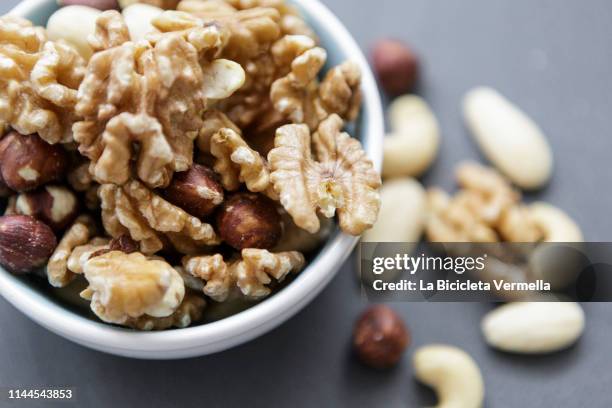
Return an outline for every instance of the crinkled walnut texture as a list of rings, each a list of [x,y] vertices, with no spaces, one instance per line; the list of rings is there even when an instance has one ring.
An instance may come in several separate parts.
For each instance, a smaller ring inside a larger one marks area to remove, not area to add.
[[[202,2],[198,1],[183,1],[178,5],[179,10],[183,10],[207,21],[215,21],[227,29],[229,33],[228,43],[222,53],[222,57],[237,61],[244,68],[246,75],[245,83],[235,94],[219,103],[219,108],[225,112],[230,118],[234,122],[242,128],[252,124],[262,115],[271,109],[269,101],[269,89],[272,83],[279,75],[270,51],[272,44],[281,37],[280,18],[279,12],[273,8],[257,7],[237,10],[229,4],[223,1]]]
[[[28,21],[15,16],[5,15],[0,18],[0,122],[11,127],[23,135],[38,133],[48,143],[66,143],[72,140],[72,125],[76,119],[74,108],[77,101],[77,90],[84,74],[85,62],[75,49],[66,43],[47,41],[46,34],[43,28],[34,26]]]
[[[280,16],[280,25],[281,29],[284,34],[294,34],[307,35],[314,39],[318,38],[309,26],[304,21],[296,8],[290,5],[284,0],[225,0],[225,3],[238,10],[243,10],[255,8],[273,8],[277,10]],[[180,6],[186,7],[188,4],[203,3],[199,0],[183,0]]]
[[[230,191],[235,191],[239,189],[243,182],[249,191],[256,192],[268,192],[268,196],[274,196],[270,182],[270,174],[266,160],[256,151],[250,148],[249,146],[239,134],[230,128],[223,128],[213,136],[210,143],[211,153],[216,159],[214,169],[217,173],[221,175],[221,181],[224,188]]]
[[[69,269],[68,261],[75,248],[87,244],[95,233],[95,223],[91,217],[84,215],[78,218],[66,232],[56,248],[49,261],[47,267],[47,275],[49,283],[55,287],[63,287],[69,284],[73,280],[75,276],[74,272]]]
[[[372,226],[376,220],[380,205],[379,188],[381,184],[380,176],[376,171],[357,140],[342,132],[343,122],[339,116],[334,114],[320,124],[318,131],[311,137],[307,125],[286,125],[277,130],[274,149],[269,153],[268,158],[271,168],[271,180],[284,208],[292,217],[296,225],[312,233],[316,233],[320,227],[317,211],[330,219],[337,211],[341,228],[344,232],[354,235],[359,235]],[[311,152],[311,142],[315,149],[315,158]]]
[[[164,261],[147,259],[143,254],[139,253],[126,254],[119,251],[113,251],[89,259],[84,266],[84,274],[89,284],[88,288],[82,293],[83,297],[91,301],[91,309],[99,318],[108,323],[125,324],[128,320],[139,318],[143,316],[160,317],[166,317],[172,315],[180,305],[184,298],[185,290],[183,280],[177,271]]]
[[[210,245],[217,245],[219,241],[211,225],[202,222],[197,218],[190,215],[182,209],[171,204],[150,190],[140,182],[133,180],[122,186],[107,184],[100,186],[99,193],[102,204],[102,219],[105,230],[111,236],[116,238],[127,233],[134,240],[140,244],[140,250],[146,254],[154,254],[163,248],[167,242],[171,243],[175,249],[182,253],[188,254],[200,252]]]
[[[183,1],[178,6],[178,10],[189,13],[206,21],[215,21],[228,29],[229,35],[228,43],[222,52],[223,57],[243,63],[266,52],[272,43],[280,37],[281,31],[278,23],[280,19],[278,11],[272,8],[258,7],[242,10],[237,10],[225,2],[215,1],[208,2],[194,1]]]
[[[145,315],[135,318],[131,318],[126,321],[124,325],[135,329],[144,331],[159,330],[165,330],[173,327],[180,328],[185,328],[202,319],[206,303],[205,299],[201,296],[190,293],[187,293],[177,310],[169,316],[165,317],[153,317]]]
[[[271,100],[276,110],[284,115],[294,123],[306,123],[312,131],[324,120],[332,114],[337,114],[346,120],[351,121],[357,117],[361,104],[362,95],[360,90],[361,78],[361,73],[357,64],[349,61],[331,69],[320,84],[317,77],[326,60],[325,50],[317,47],[307,51],[294,60],[291,65],[291,72],[273,83],[270,94]]]
[[[204,123],[202,128],[200,130],[197,140],[197,146],[200,152],[207,154],[211,152],[210,143],[213,136],[222,129],[227,128],[241,135],[241,129],[237,126],[222,112],[218,110],[213,109],[205,112],[203,119]]]
[[[95,254],[100,254],[103,252],[109,252],[109,246],[110,242],[107,238],[95,237],[86,244],[75,247],[68,258],[67,265],[69,271],[75,274],[83,274],[84,267],[88,260]]]
[[[501,241],[518,242],[536,242],[542,239],[542,233],[531,218],[527,210],[521,203],[521,195],[515,191],[505,178],[494,170],[474,163],[464,163],[457,168],[456,175],[461,190],[452,197],[441,190],[433,188],[428,191],[428,197],[430,212],[426,228],[426,233],[429,240],[435,242],[497,242]]]
[[[164,9],[169,10],[177,9],[176,8],[180,0],[119,0],[119,3],[122,8],[125,8],[133,4],[138,3],[142,3],[147,4]]]
[[[215,25],[205,25],[199,20],[167,11],[157,21],[160,27],[170,26],[172,30],[157,35],[151,42],[125,42],[119,45],[109,39],[108,31],[124,31],[125,26],[121,16],[116,11],[106,11],[98,23],[107,26],[97,29],[97,44],[111,43],[114,47],[99,51],[89,61],[85,77],[79,89],[79,101],[76,107],[77,113],[86,119],[74,125],[74,137],[79,145],[79,151],[91,160],[90,172],[99,183],[125,184],[132,176],[131,165],[135,158],[135,174],[150,187],[163,187],[169,183],[173,172],[186,170],[192,165],[194,140],[203,124],[202,115],[206,108],[207,99],[221,99],[230,95],[244,83],[244,72],[238,64],[222,59],[206,60],[207,55],[216,55],[223,42],[221,29]],[[121,34],[112,38],[124,38]]]
[[[289,273],[301,270],[305,262],[302,254],[296,251],[273,253],[266,250],[249,248],[241,251],[241,259],[225,262],[220,254],[209,256],[186,257],[183,261],[184,270],[193,276],[203,280],[205,284],[203,288],[204,293],[215,301],[221,302],[227,300],[232,290],[237,287],[244,296],[248,298],[258,299],[269,295],[272,290],[268,287],[272,282],[272,277],[277,282],[281,282]]]

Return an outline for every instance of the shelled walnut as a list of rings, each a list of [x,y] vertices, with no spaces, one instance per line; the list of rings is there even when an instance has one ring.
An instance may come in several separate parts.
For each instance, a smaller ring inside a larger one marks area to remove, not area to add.
[[[86,75],[79,90],[80,98],[76,107],[77,113],[86,119],[74,125],[74,136],[80,152],[92,161],[90,169],[97,182],[123,184],[131,178],[131,161],[136,158],[135,175],[151,188],[167,186],[173,173],[187,170],[192,163],[194,141],[203,125],[201,115],[206,108],[208,98],[218,98],[230,94],[242,85],[244,73],[240,66],[230,61],[214,59],[209,61],[203,58],[209,51],[218,49],[222,33],[216,25],[202,26],[193,21],[193,26],[179,32],[162,33],[153,42],[126,42],[94,54],[89,62]],[[120,14],[114,11],[106,11],[102,16],[109,16],[106,31],[123,30],[124,26]],[[104,43],[104,39],[97,38],[97,43]],[[138,144],[140,148],[135,150],[132,144]]]
[[[74,223],[65,233],[59,243],[48,262],[47,269],[47,276],[50,284],[55,287],[63,287],[70,283],[73,279],[76,271],[71,271],[68,265],[68,261],[74,250],[78,247],[87,244],[95,233],[95,224],[92,218],[88,216],[80,216]]]
[[[234,288],[239,288],[241,293],[248,298],[258,299],[269,295],[271,290],[267,285],[273,283],[272,278],[277,282],[284,280],[289,273],[298,271],[304,266],[304,258],[302,254],[295,251],[272,253],[266,250],[249,248],[241,250],[241,258],[226,263],[221,255],[187,257],[182,260],[186,272],[204,281],[205,283],[203,290],[206,295],[219,302],[226,300]]]
[[[16,16],[7,15],[0,17],[0,121],[22,134],[37,134],[48,143],[63,143],[72,141],[72,125],[76,119],[74,109],[77,98],[77,90],[83,77],[85,62],[75,49],[67,44],[47,40],[45,30],[40,27],[34,27],[31,22]]]
[[[371,161],[367,158],[358,141],[342,131],[343,121],[339,116],[333,115],[321,123],[316,133],[311,137],[307,125],[287,125],[278,129],[275,142],[275,147],[268,156],[272,172],[271,179],[283,207],[292,217],[296,225],[312,233],[316,233],[320,227],[317,211],[330,219],[337,211],[341,229],[349,234],[358,235],[373,225],[376,220],[380,204],[378,189],[381,184],[380,176],[375,170]],[[315,150],[314,158],[311,149],[311,142]]]
[[[221,181],[224,187],[230,191],[235,191],[244,183],[249,191],[256,192],[266,192],[271,196],[275,195],[271,189],[270,178],[270,174],[266,160],[256,151],[250,147],[238,133],[231,129],[227,128],[223,128],[213,136],[210,142],[211,153],[215,158],[214,170],[221,175]]]
[[[501,241],[518,242],[536,242],[542,239],[544,233],[539,229],[524,205],[520,203],[521,197],[519,192],[513,189],[509,182],[501,175],[494,170],[474,163],[464,163],[456,169],[456,175],[461,190],[452,197],[438,189],[429,189],[428,196],[430,212],[426,228],[427,239],[434,242],[497,242]]]
[[[131,319],[141,318],[142,316],[165,317],[172,315],[179,307],[184,298],[185,288],[181,276],[166,262],[158,260],[150,260],[140,253],[125,254],[119,251],[114,251],[91,258],[84,265],[84,275],[90,285],[81,295],[91,301],[91,309],[102,320],[109,323],[124,324]]]
[[[211,225],[205,223],[190,215],[185,211],[163,199],[138,181],[134,180],[121,187],[111,184],[105,184],[100,187],[99,193],[102,204],[102,222],[107,233],[113,237],[117,237],[126,234],[139,243],[141,251],[146,254],[153,254],[161,250],[169,242],[180,252],[188,254],[202,250],[211,245],[217,245],[219,241]]]
[[[174,313],[166,317],[155,317],[144,315],[137,318],[130,318],[123,325],[136,329],[145,331],[158,330],[165,330],[173,327],[180,328],[185,328],[202,319],[206,303],[205,299],[202,296],[189,293],[186,293],[184,299]]]
[[[325,63],[325,56],[318,47],[303,54],[292,63],[292,71],[286,76],[275,81],[272,86],[270,96],[275,109],[287,117],[294,123],[305,123],[314,131],[321,122],[331,115],[336,114],[347,120],[354,120],[359,111],[361,103],[361,93],[360,88],[361,74],[357,65],[352,62],[346,62],[330,70],[320,84],[317,79],[318,72]]]

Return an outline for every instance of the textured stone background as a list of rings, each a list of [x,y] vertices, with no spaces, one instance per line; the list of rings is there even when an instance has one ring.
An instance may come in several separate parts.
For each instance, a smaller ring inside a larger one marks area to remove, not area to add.
[[[387,372],[373,372],[352,361],[348,348],[353,319],[366,304],[359,297],[352,262],[348,262],[327,289],[309,306],[283,326],[250,343],[216,355],[195,359],[167,362],[138,361],[109,356],[77,346],[39,327],[0,299],[0,386],[64,385],[77,387],[78,406],[234,406],[271,407],[356,406],[414,407],[434,404],[434,395],[413,381],[408,357],[415,346],[431,342],[444,342],[461,346],[471,353],[482,367],[487,387],[487,407],[611,407],[612,397],[610,393],[612,357],[612,304],[586,304],[587,330],[581,341],[569,351],[542,357],[516,357],[492,351],[483,344],[478,328],[481,317],[491,306],[482,304],[394,304],[413,330],[413,346],[398,369]],[[546,130],[555,151],[556,169],[551,186],[529,199],[546,199],[567,210],[583,227],[588,241],[610,241],[612,197],[610,110],[612,103],[612,49],[609,44],[612,33],[612,3],[606,0],[470,0],[460,1],[402,0],[357,1],[351,0],[325,0],[331,9],[343,20],[365,51],[380,36],[391,35],[411,42],[423,57],[423,80],[419,91],[431,104],[441,122],[443,141],[440,159],[423,181],[427,184],[440,184],[449,189],[453,186],[451,171],[458,160],[480,157],[465,131],[458,106],[463,93],[474,85],[492,85],[524,108]],[[0,12],[7,11],[17,0],[2,0]]]

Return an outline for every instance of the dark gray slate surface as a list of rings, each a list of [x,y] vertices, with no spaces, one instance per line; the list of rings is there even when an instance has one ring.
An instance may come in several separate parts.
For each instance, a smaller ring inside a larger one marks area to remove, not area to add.
[[[146,362],[113,357],[82,348],[45,331],[0,299],[0,385],[66,385],[76,387],[80,406],[103,407],[110,406],[307,407],[322,406],[381,407],[414,407],[434,404],[433,394],[413,381],[408,357],[415,346],[431,342],[446,342],[463,347],[474,356],[482,368],[487,386],[487,407],[612,407],[612,304],[586,304],[587,330],[579,344],[565,352],[543,357],[515,357],[492,351],[482,343],[478,328],[481,317],[490,307],[482,304],[395,304],[413,331],[413,346],[400,366],[391,372],[373,372],[354,362],[349,353],[349,340],[353,319],[366,304],[360,299],[353,275],[353,264],[349,262],[325,291],[311,305],[282,327],[248,344],[223,353],[202,358],[168,362]],[[442,125],[443,143],[439,161],[425,179],[425,183],[453,187],[451,170],[458,161],[479,156],[464,130],[458,104],[465,90],[484,83],[496,87],[530,113],[548,133],[557,159],[554,179],[549,188],[532,198],[544,198],[564,208],[580,222],[588,240],[610,240],[612,197],[610,109],[612,105],[612,47],[612,4],[607,0],[467,0],[463,1],[389,0],[367,1],[327,0],[328,5],[340,16],[365,50],[378,36],[393,35],[410,41],[424,58],[424,76],[420,90],[436,111]],[[0,11],[5,12],[16,0],[2,0]]]

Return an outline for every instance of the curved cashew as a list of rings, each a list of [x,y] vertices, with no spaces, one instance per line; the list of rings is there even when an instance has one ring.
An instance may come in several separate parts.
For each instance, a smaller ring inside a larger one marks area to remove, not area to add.
[[[427,104],[422,98],[414,95],[406,95],[396,99],[389,108],[389,118],[392,133],[384,138],[384,155],[382,176],[386,178],[409,176],[417,177],[426,171],[437,156],[440,143],[440,132],[437,120]]]
[[[550,204],[543,202],[537,202],[529,205],[529,211],[533,220],[536,224],[544,233],[544,240],[548,242],[583,242],[584,240],[580,227],[562,210]]]
[[[437,344],[420,347],[413,356],[413,364],[416,378],[423,383],[435,389],[439,401],[435,408],[476,408],[481,407],[484,399],[484,382],[480,371],[474,360],[464,351],[456,347],[445,345]]]

